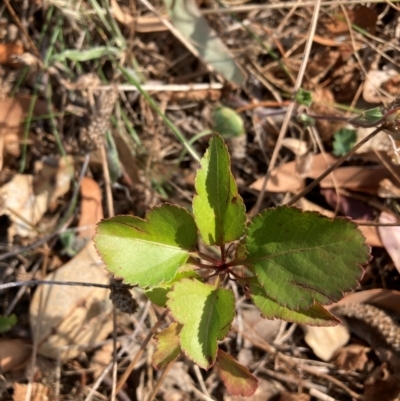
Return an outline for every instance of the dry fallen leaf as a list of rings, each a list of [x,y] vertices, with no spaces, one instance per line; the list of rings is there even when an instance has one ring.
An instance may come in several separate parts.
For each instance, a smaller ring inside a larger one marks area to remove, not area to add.
[[[125,25],[131,25],[135,20],[135,18],[130,14],[128,9],[124,6],[124,10],[120,7],[117,0],[110,0],[110,3],[112,11],[113,16],[120,22]]]
[[[332,361],[338,367],[347,371],[352,371],[356,370],[360,371],[364,370],[367,363],[369,359],[367,354],[371,349],[358,344],[352,344],[338,350]]]
[[[255,307],[251,307],[242,311],[242,315],[244,326],[244,330],[246,334],[246,339],[251,342],[254,340],[255,342],[264,341],[271,343],[275,338],[279,331],[281,325],[281,321],[277,319],[275,320],[271,320],[262,318],[259,310]]]
[[[279,401],[308,401],[310,400],[310,396],[308,394],[302,393],[301,394],[295,393],[290,393],[285,391],[280,394],[280,396]]]
[[[305,326],[301,326],[305,333],[304,341],[308,344],[315,354],[317,356],[324,361],[330,361],[334,354],[349,341],[350,337],[348,330],[344,325],[340,325],[332,327],[325,327]]]
[[[370,159],[372,161],[376,161],[376,151],[381,151],[386,153],[393,148],[392,143],[389,138],[387,134],[383,131],[381,131],[370,140],[359,148],[356,152],[358,154],[363,154],[368,152],[372,152],[371,156],[375,156],[375,157]],[[358,143],[375,130],[375,127],[370,128],[357,128],[357,136],[356,143]]]
[[[90,368],[93,372],[94,377],[96,380],[108,365],[113,358],[113,351],[114,347],[113,342],[110,341],[97,350],[95,352],[90,360]]]
[[[327,28],[329,32],[335,35],[342,35],[349,32],[349,23],[354,25],[367,31],[373,34],[375,33],[375,28],[378,17],[374,10],[368,7],[362,5],[358,5],[352,9],[346,9],[346,15],[342,12],[340,12],[331,17],[330,16],[330,21],[325,23],[325,27]]]
[[[112,303],[108,298],[109,290],[103,288],[75,286],[41,286],[34,294],[30,307],[30,321],[33,333],[37,335],[36,339],[39,345],[38,353],[54,359],[59,355],[64,360],[76,357],[82,351],[79,346],[92,344],[105,339],[112,329],[112,320],[110,316],[112,309]],[[70,281],[78,281],[86,283],[94,283],[109,284],[108,275],[92,242],[89,242],[78,254],[62,267],[47,276],[45,280]],[[101,207],[101,199],[97,198],[95,202],[97,206],[97,212],[88,214],[92,218],[85,221],[90,227],[97,223],[99,215],[103,214]],[[99,190],[94,184],[89,188],[85,185],[84,193],[95,193]]]
[[[91,238],[95,233],[95,224],[101,220],[104,216],[103,215],[101,200],[101,191],[96,181],[88,177],[84,177],[82,180],[80,189],[81,197],[81,212],[78,224],[78,227],[85,228],[78,232],[78,238]]]
[[[276,381],[271,378],[266,379],[258,378],[259,382],[258,388],[252,397],[233,396],[229,394],[224,395],[224,401],[258,401],[275,400],[276,398],[284,389],[283,385],[277,381]]]
[[[399,186],[394,184],[390,179],[385,179],[380,182],[380,184],[378,192],[378,196],[384,198],[400,198],[400,188]]]
[[[389,370],[385,363],[381,365],[382,366],[377,367],[367,379],[365,382],[364,393],[363,401],[397,401],[400,393],[400,374],[392,374]]]
[[[2,372],[5,373],[15,370],[18,370],[26,366],[27,363],[32,351],[32,346],[18,339],[5,339],[0,339],[0,367]]]
[[[24,128],[23,125],[23,119],[27,114],[30,107],[31,97],[27,96],[19,95],[13,98],[8,98],[0,101],[0,170],[2,169],[4,156],[9,155],[17,158],[20,154],[20,150],[19,148]],[[36,100],[33,111],[34,116],[47,114],[47,105],[45,101],[40,100]]]
[[[400,291],[390,290],[380,288],[378,289],[374,289],[362,291],[346,295],[344,298],[337,303],[328,306],[328,310],[332,310],[338,305],[353,303],[366,303],[371,304],[375,306],[384,308],[392,311],[396,313],[400,316]]]
[[[37,233],[35,227],[49,207],[56,199],[69,191],[71,179],[73,175],[72,169],[73,165],[72,158],[68,157],[59,161],[58,164],[43,164],[38,176],[23,174],[15,174],[11,181],[7,183],[0,188],[0,213],[8,215],[13,223],[9,228],[8,233],[9,242],[12,242],[13,236],[17,234],[23,237],[31,237]]]
[[[296,162],[289,162],[281,165],[273,170],[266,186],[266,190],[270,192],[297,192],[301,190],[304,186],[304,179],[297,173]],[[260,191],[263,187],[264,177],[258,179],[252,184],[251,184],[250,188]]]
[[[333,210],[337,210],[341,215],[346,216],[354,220],[375,221],[375,209],[363,201],[351,198],[342,194],[338,195],[334,189],[329,188],[327,189],[322,189],[321,193]],[[383,246],[376,226],[361,225],[358,227],[366,239],[366,243],[371,246],[379,247]]]
[[[363,97],[366,102],[373,103],[381,103],[384,101],[391,101],[381,91],[378,91],[383,85],[393,77],[397,75],[397,70],[393,69],[379,70],[370,69],[367,74],[364,82],[363,89]]]
[[[310,201],[305,198],[301,198],[293,205],[299,208],[304,211],[315,211],[327,217],[331,218],[335,217],[335,213],[333,211],[325,209],[322,207]]]
[[[49,401],[53,399],[51,396],[52,391],[51,388],[40,383],[31,383],[31,391],[29,401]],[[28,389],[28,385],[26,384],[15,383],[14,388],[13,401],[26,401],[27,397]]]
[[[94,287],[43,285],[36,290],[32,299],[30,307],[30,321],[33,333],[37,336],[36,340],[39,345],[38,352],[45,356],[56,359],[59,355],[64,360],[76,357],[80,352],[79,345],[89,345],[105,339],[112,329],[112,320],[110,316],[112,309],[112,305],[108,298],[108,289]],[[109,278],[91,241],[73,258],[61,268],[47,276],[44,280],[69,281],[78,281],[88,283],[95,283],[108,284]]]
[[[23,45],[19,43],[4,43],[0,44],[0,64],[13,65],[15,64],[15,61],[13,60],[13,56],[21,55],[24,52]]]
[[[304,156],[308,151],[308,145],[306,141],[298,139],[299,138],[293,138],[287,137],[282,140],[282,145],[290,150],[297,156]]]
[[[400,226],[379,226],[378,229],[383,245],[389,254],[398,272],[400,272]],[[391,223],[395,223],[399,224],[399,222],[395,215],[384,211],[379,215],[379,222],[385,224]]]

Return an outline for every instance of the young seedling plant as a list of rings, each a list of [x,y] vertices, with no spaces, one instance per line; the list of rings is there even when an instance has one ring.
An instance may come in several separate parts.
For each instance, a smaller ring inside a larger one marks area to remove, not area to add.
[[[230,157],[222,136],[213,134],[195,180],[196,194],[193,200],[193,213],[181,207],[165,203],[149,211],[144,219],[131,216],[119,216],[100,221],[93,241],[108,271],[127,284],[141,287],[152,302],[168,309],[175,322],[155,336],[158,341],[153,361],[156,368],[164,368],[183,353],[201,368],[209,369],[215,365],[222,380],[232,395],[251,396],[257,388],[257,379],[218,345],[228,334],[235,316],[235,299],[233,291],[227,287],[228,280],[235,280],[259,310],[262,316],[269,319],[280,319],[303,324],[322,326],[335,326],[339,321],[323,306],[339,300],[345,292],[355,288],[362,274],[361,266],[368,261],[369,249],[355,224],[343,218],[329,219],[318,214],[284,206],[265,210],[247,222],[245,207],[230,169]],[[199,240],[206,246],[207,251],[199,252]]]

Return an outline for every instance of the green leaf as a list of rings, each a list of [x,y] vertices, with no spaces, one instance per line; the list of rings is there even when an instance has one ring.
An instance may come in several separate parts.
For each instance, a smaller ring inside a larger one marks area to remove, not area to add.
[[[14,326],[15,326],[17,322],[17,318],[15,314],[13,314],[9,316],[0,316],[0,333],[4,333],[8,331]]]
[[[95,47],[85,50],[81,50],[69,49],[57,54],[52,56],[51,61],[52,63],[57,62],[62,62],[68,59],[72,61],[77,61],[81,62],[88,61],[100,58],[106,56],[110,58],[115,58],[121,54],[121,50],[115,47],[99,46],[100,47]]]
[[[344,128],[339,130],[334,134],[333,149],[332,153],[336,156],[342,156],[349,152],[356,142],[357,138],[357,131],[353,129]]]
[[[249,397],[253,395],[258,386],[258,381],[256,377],[250,373],[248,369],[239,363],[230,355],[218,348],[217,364],[218,372],[220,377],[230,394],[234,396]]]
[[[256,279],[251,279],[249,284],[251,298],[253,302],[261,312],[263,317],[269,319],[280,319],[296,323],[315,326],[335,326],[341,322],[319,303],[315,303],[306,310],[299,309],[298,311],[291,310],[286,307],[280,305],[269,297],[264,289],[258,283]]]
[[[220,288],[216,288],[212,285],[206,284],[196,280],[184,279],[175,284],[172,291],[168,293],[169,300],[166,304],[170,309],[173,316],[183,327],[180,333],[180,341],[182,349],[188,357],[201,367],[207,369],[214,363],[216,357],[217,347],[217,341],[223,339],[227,334],[234,317],[235,306],[233,293],[229,290]]]
[[[156,369],[161,369],[165,368],[168,364],[177,358],[181,352],[181,348],[179,342],[179,334],[182,328],[182,326],[175,322],[166,329],[154,336],[157,341],[156,349],[152,357],[152,363]]]
[[[377,107],[375,108],[369,109],[363,112],[362,117],[363,120],[369,123],[373,123],[380,120],[383,116],[383,112],[381,107]]]
[[[230,157],[226,146],[221,136],[214,134],[210,141],[209,147],[201,161],[201,166],[196,175],[195,185],[198,195],[195,196],[193,202],[193,210],[197,226],[204,242],[209,245],[217,245],[221,246],[228,242],[236,240],[242,236],[244,232],[246,218],[243,200],[238,192],[236,184],[230,169]]]
[[[296,94],[295,99],[298,104],[305,105],[305,106],[310,107],[313,101],[312,97],[312,93],[301,88],[300,88]]]
[[[314,212],[303,212],[295,208],[289,208],[284,206],[273,209],[269,209],[256,216],[249,225],[247,232],[240,245],[238,255],[247,254],[242,263],[250,268],[257,278],[259,284],[272,300],[292,310],[307,310],[316,302],[323,304],[328,304],[341,298],[344,292],[350,290],[355,287],[362,274],[361,265],[367,263],[369,256],[369,248],[364,242],[364,238],[355,224],[343,219],[330,220]]]
[[[225,138],[231,138],[236,137],[243,136],[245,132],[244,128],[244,124],[243,120],[239,114],[229,107],[225,107],[219,106],[214,111],[213,116],[213,120],[214,130]]]
[[[119,216],[101,221],[98,225],[96,234],[94,238],[95,245],[107,268],[111,272],[118,278],[122,278],[126,284],[139,285],[143,288],[150,287],[169,282],[174,278],[179,268],[186,263],[189,257],[189,252],[195,250],[197,239],[197,229],[192,215],[184,209],[177,206],[165,204],[150,211],[146,216],[146,220],[130,216]]]
[[[216,71],[223,75],[226,79],[240,87],[243,84],[246,78],[245,74],[225,45],[218,36],[216,32],[210,28],[207,20],[202,16],[197,4],[196,0],[164,0],[167,11],[173,24],[180,33],[178,37],[182,42],[192,53],[210,66]]]
[[[151,289],[144,291],[145,295],[150,299],[150,301],[161,307],[165,307],[168,300],[167,294],[168,294],[174,284],[184,278],[201,278],[201,276],[196,272],[192,270],[185,271],[178,271],[174,279],[169,282],[156,287],[152,287]],[[183,266],[184,267],[187,265]]]

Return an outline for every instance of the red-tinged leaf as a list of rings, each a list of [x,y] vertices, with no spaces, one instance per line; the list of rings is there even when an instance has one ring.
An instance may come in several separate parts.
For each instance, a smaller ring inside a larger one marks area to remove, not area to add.
[[[236,396],[249,397],[253,395],[258,386],[258,380],[247,368],[240,364],[230,355],[219,349],[218,348],[217,360],[217,364],[216,364],[218,371],[220,377],[230,394]]]
[[[369,256],[369,247],[365,244],[365,240],[355,224],[344,219],[331,220],[313,212],[303,212],[298,209],[282,206],[275,209],[268,209],[255,216],[248,227],[246,236],[241,240],[237,254],[239,259],[244,257],[243,264],[251,269],[259,284],[271,299],[290,310],[307,310],[316,302],[323,304],[329,304],[340,299],[345,292],[355,288],[362,275],[361,265],[367,263]]]
[[[181,349],[179,341],[179,334],[182,328],[181,324],[174,322],[166,329],[154,336],[157,341],[157,345],[156,350],[153,355],[152,362],[156,369],[161,369],[165,368],[168,364],[177,358],[181,352]]]
[[[251,297],[253,302],[261,312],[263,317],[270,319],[281,319],[286,321],[314,326],[337,326],[341,321],[339,320],[320,304],[316,302],[307,309],[291,310],[286,307],[282,306],[268,296],[265,290],[258,283],[256,279],[252,279],[250,282],[250,287]]]

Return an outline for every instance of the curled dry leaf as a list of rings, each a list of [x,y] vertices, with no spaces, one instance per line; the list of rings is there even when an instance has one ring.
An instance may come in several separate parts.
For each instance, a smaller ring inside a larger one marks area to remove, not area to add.
[[[363,97],[366,102],[373,103],[380,103],[385,102],[391,100],[379,90],[384,84],[392,78],[397,75],[397,71],[395,69],[379,70],[370,69],[367,74],[363,87]]]
[[[391,373],[390,370],[386,364],[382,364],[381,366],[377,367],[367,379],[365,382],[364,393],[363,401],[374,401],[378,400],[383,401],[397,401],[400,393],[400,375]]]
[[[382,85],[383,89],[395,97],[398,97],[400,94],[400,74],[397,74],[391,78]]]

